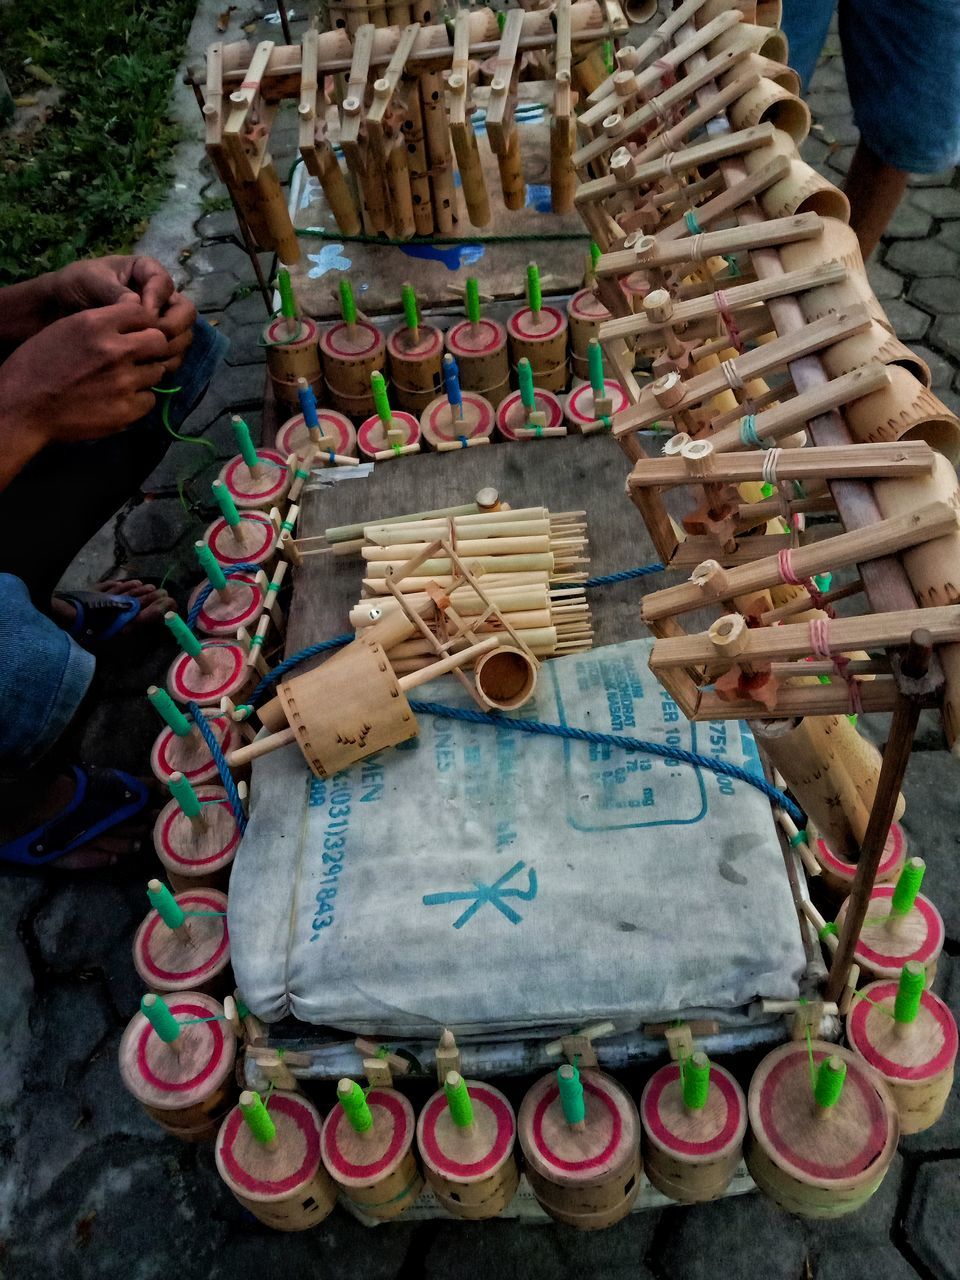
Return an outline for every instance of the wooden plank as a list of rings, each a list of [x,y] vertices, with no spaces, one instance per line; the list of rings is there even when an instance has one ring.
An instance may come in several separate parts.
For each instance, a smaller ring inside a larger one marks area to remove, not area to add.
[[[849,692],[845,683],[838,680],[829,685],[785,686],[777,690],[778,701],[775,708],[768,709],[754,699],[742,698],[726,701],[710,690],[702,690],[694,713],[690,718],[700,722],[728,719],[766,720],[808,715],[818,716],[850,714]],[[888,712],[897,704],[896,688],[892,678],[879,676],[872,680],[860,682],[859,690],[862,710],[866,712]]]
[[[710,558],[716,560],[726,567],[734,567],[752,564],[792,545],[792,537],[787,534],[769,534],[742,539],[732,551],[725,552],[717,539],[697,536],[688,537],[678,544],[669,562],[672,569],[691,570]],[[651,490],[629,490],[630,496],[635,498],[645,493],[650,494]]]
[[[935,453],[924,441],[783,449],[776,459],[776,480],[804,480],[853,476],[877,478],[930,474],[933,470]],[[769,468],[769,453],[755,452],[707,455],[703,460],[703,471],[694,471],[682,453],[674,456],[642,459],[635,466],[627,481],[629,489],[654,485],[668,487],[706,481],[736,484],[767,479],[763,468]]]
[[[872,321],[865,306],[857,305],[844,312],[832,312],[796,331],[723,363],[720,367],[694,377],[683,383],[684,397],[675,405],[665,408],[657,402],[653,389],[656,383],[644,389],[636,406],[623,411],[615,417],[613,431],[615,438],[639,430],[657,420],[695,406],[731,387],[726,370],[744,383],[789,364],[799,356],[813,352],[869,327]]]
[[[706,665],[718,671],[734,664],[784,661],[808,656],[814,653],[809,623],[794,623],[777,626],[748,629],[742,638],[743,646],[737,654],[726,657],[723,650],[716,647],[706,632],[655,641],[649,664],[652,671],[663,667]],[[929,629],[934,645],[960,642],[960,605],[900,612],[831,619],[825,632],[823,641],[831,654],[906,646],[917,626]]]
[[[848,273],[844,263],[832,262],[785,273],[779,278],[755,281],[723,290],[724,307],[728,310],[734,312],[776,296],[800,292],[839,282],[845,279]],[[663,332],[666,325],[676,328],[697,320],[716,318],[720,314],[716,292],[701,297],[673,303],[668,320],[658,323],[645,314],[613,319],[601,323],[598,334],[601,343],[610,338],[625,337],[652,337]]]
[[[635,166],[630,174],[621,179],[611,174],[583,184],[578,191],[576,201],[578,208],[582,209],[624,191],[637,189],[676,174],[689,171],[703,165],[716,163],[727,157],[770,145],[775,131],[772,125],[762,124],[738,132],[726,134],[686,148],[672,155]]]
[[[791,558],[792,575],[802,581],[816,574],[884,557],[956,530],[960,516],[948,503],[936,502],[924,506],[909,514],[879,521],[872,525],[794,549]],[[769,556],[752,564],[730,569],[726,571],[722,597],[711,587],[690,582],[649,594],[644,599],[642,609],[644,621],[687,612],[712,602],[782,584],[784,579],[776,556]]]

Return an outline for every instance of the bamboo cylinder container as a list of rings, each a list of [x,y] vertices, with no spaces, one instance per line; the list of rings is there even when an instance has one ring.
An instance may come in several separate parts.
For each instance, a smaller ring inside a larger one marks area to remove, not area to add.
[[[901,1134],[917,1133],[931,1127],[942,1115],[952,1087],[958,1046],[957,1024],[946,1004],[930,991],[923,991],[916,1019],[900,1023],[893,1017],[898,989],[896,981],[871,983],[859,992],[847,1017],[846,1032],[849,1045],[884,1081],[898,1110]]]
[[[234,636],[240,627],[247,627],[256,621],[262,609],[266,590],[258,583],[254,574],[245,572],[228,578],[227,599],[215,590],[208,594],[198,613],[196,627],[198,631],[211,636]],[[193,606],[200,593],[208,584],[206,579],[194,589],[189,599],[189,609]]]
[[[205,993],[192,991],[176,993],[165,1000],[173,1019],[184,1024],[175,1046],[162,1041],[142,1012],[137,1012],[126,1028],[119,1049],[120,1074],[126,1088],[163,1129],[184,1141],[212,1141],[237,1092],[234,1077],[236,1035],[229,1021],[225,1020],[223,1006]]]
[[[566,358],[567,354],[567,317],[555,307],[544,305],[537,314],[528,307],[520,308],[508,319],[507,330],[511,364],[515,367],[522,358],[528,359],[537,385],[545,389],[556,392],[565,389],[568,379]]]
[[[774,62],[784,64],[788,63],[788,47],[786,38],[782,30],[762,25],[755,25],[745,21],[727,30],[710,43],[708,50],[709,57],[713,57],[723,50],[730,48],[746,48]]]
[[[858,304],[866,305],[873,320],[891,333],[891,329],[885,311],[870,286],[856,234],[846,223],[835,218],[824,218],[821,236],[780,246],[778,250],[785,271],[803,270],[838,261],[848,269],[847,279],[796,294],[797,300],[806,320],[811,321],[821,318],[832,310],[839,311]],[[831,376],[838,376],[836,369]]]
[[[138,929],[133,942],[133,959],[137,972],[148,990],[159,993],[192,990],[216,995],[228,991],[230,948],[226,917],[227,898],[225,894],[213,889],[199,889],[176,894],[176,902],[189,917],[179,931],[169,928],[155,908],[150,910]]]
[[[492,710],[513,710],[522,706],[533,696],[537,679],[537,666],[528,653],[512,645],[502,645],[493,651],[482,655],[474,663],[474,678],[477,693],[486,707]]]
[[[273,450],[257,449],[258,465],[251,469],[240,455],[226,462],[218,477],[230,494],[238,510],[256,510],[267,511],[281,503],[290,485],[290,477],[284,456]]]
[[[744,154],[744,163],[748,173],[753,173],[762,168],[777,154],[785,155],[790,160],[790,169],[786,175],[761,193],[758,198],[763,211],[768,218],[786,217],[805,212],[813,212],[849,223],[850,210],[848,198],[836,187],[799,158],[793,138],[782,130],[778,129],[770,146],[755,149]]]
[[[791,137],[797,145],[801,144],[810,131],[811,119],[810,109],[802,99],[776,81],[762,77],[759,82],[731,104],[726,110],[732,126],[737,129],[743,129],[768,122]]]
[[[400,326],[392,331],[386,340],[390,372],[395,391],[395,400],[402,409],[420,415],[442,386],[441,365],[444,348],[444,337],[439,329],[431,325],[420,324],[417,343],[412,342],[412,331],[406,326]]]
[[[457,323],[447,331],[445,342],[447,351],[454,356],[458,365],[462,390],[479,393],[496,408],[509,393],[510,371],[506,328],[496,321],[482,317],[475,326],[468,320]]]
[[[784,63],[775,61],[758,53],[750,53],[738,60],[735,66],[720,77],[720,85],[724,87],[742,77],[753,73],[777,83],[794,95],[799,95],[801,91],[800,77],[797,72]]]
[[[901,552],[900,557],[921,607],[960,604],[960,530]],[[873,488],[882,516],[890,517],[912,510],[934,500],[946,501],[960,512],[960,487],[953,465],[943,457],[937,457],[932,476],[898,481],[875,481]],[[938,646],[937,654],[945,675],[945,689],[942,713],[945,733],[952,751],[960,738],[960,644]]]
[[[723,1068],[710,1062],[710,1081],[706,1104],[700,1109],[690,1109],[684,1103],[679,1064],[671,1063],[658,1070],[645,1085],[640,1104],[643,1167],[650,1182],[663,1194],[682,1203],[702,1203],[722,1196],[740,1163],[747,1120],[746,1099],[735,1079]]]
[[[319,339],[319,349],[330,400],[334,408],[353,417],[368,415],[374,411],[374,401],[370,386],[370,375],[375,371],[382,372],[385,364],[386,348],[385,340],[377,327],[368,321],[359,318],[351,326],[342,321],[335,323],[322,333]]]
[[[776,768],[786,780],[801,806],[833,850],[845,855],[856,855],[858,849],[849,814],[863,805],[853,786],[839,769],[829,770],[834,758],[833,749],[823,730],[823,722],[837,717],[807,717],[797,720],[782,720],[754,723],[754,732]]]
[[[496,417],[497,430],[506,441],[516,441],[537,436],[537,428],[525,429],[526,413],[521,398],[521,393],[517,391],[509,394],[497,408]],[[545,429],[556,435],[562,429],[563,419],[563,410],[560,400],[549,391],[536,387],[535,394],[536,411],[545,415]]]
[[[157,737],[151,751],[150,763],[153,774],[160,782],[166,782],[173,773],[180,772],[194,786],[219,778],[217,767],[206,743],[196,728],[183,738],[169,728],[164,728]],[[204,713],[211,731],[225,755],[239,744],[239,732],[229,717],[209,711]]]
[[[278,533],[268,515],[252,511],[241,514],[240,524],[232,528],[222,516],[206,530],[205,540],[220,564],[228,569],[242,563],[264,565],[274,557]]]
[[[374,413],[363,421],[358,430],[357,436],[359,453],[364,458],[373,460],[376,454],[392,449],[394,445],[388,438],[386,428],[378,415]],[[392,415],[391,425],[402,434],[402,439],[396,442],[397,449],[403,449],[418,443],[420,436],[420,425],[416,417],[410,413],[397,409]]]
[[[367,1093],[366,1099],[373,1121],[371,1128],[361,1134],[354,1130],[340,1105],[334,1106],[324,1122],[321,1143],[321,1155],[325,1168],[348,1200],[367,1216],[383,1220],[396,1218],[416,1201],[423,1187],[423,1180],[414,1155],[415,1119],[411,1103],[396,1090],[375,1087]]]
[[[329,441],[329,447],[336,454],[342,456],[357,456],[357,440],[356,429],[345,415],[330,409],[318,409],[317,413],[321,439]],[[288,419],[279,430],[276,440],[276,451],[286,459],[291,453],[302,457],[313,445],[302,412]]]
[[[565,399],[565,416],[569,425],[578,430],[590,425],[598,419],[594,404],[594,393],[591,384],[587,382],[574,388]],[[604,379],[604,395],[611,400],[611,409],[607,416],[611,417],[625,410],[628,405],[628,400],[620,384],[612,379]]]
[[[473,1124],[463,1129],[453,1122],[445,1093],[441,1089],[432,1095],[421,1112],[417,1125],[417,1141],[425,1175],[442,1206],[455,1217],[471,1220],[483,1220],[497,1216],[507,1207],[517,1190],[519,1175],[513,1152],[516,1135],[516,1121],[510,1104],[501,1092],[485,1082],[467,1081],[466,1086],[473,1109]]]
[[[746,1164],[759,1189],[790,1213],[812,1218],[837,1218],[861,1208],[877,1190],[893,1159],[900,1131],[896,1108],[881,1078],[851,1051],[817,1040],[812,1042],[813,1062],[818,1065],[826,1058],[838,1058],[847,1068],[840,1099],[831,1107],[821,1110],[816,1104],[811,1083],[807,1043],[794,1041],[777,1049],[765,1057],[753,1075],[748,1092],[750,1132],[746,1147]]]
[[[585,1117],[582,1130],[572,1127],[565,1119],[556,1072],[540,1078],[526,1094],[518,1116],[518,1135],[525,1158],[528,1181],[544,1211],[553,1219],[584,1230],[598,1230],[612,1225],[628,1215],[639,1191],[641,1169],[639,1116],[632,1098],[614,1079],[596,1070],[585,1070],[579,1073],[584,1093]]]
[[[887,366],[895,366],[909,373],[927,389],[931,383],[931,370],[922,358],[903,344],[890,330],[884,316],[884,322],[873,319],[869,329],[824,349],[820,354],[825,369],[831,377],[837,377],[871,361],[877,360]],[[841,286],[826,286],[821,290],[809,291],[814,295],[821,295],[822,314],[842,306],[838,300],[830,301],[831,290],[843,288],[845,297],[860,293],[859,287],[854,291],[849,280]],[[858,300],[868,302],[861,294]],[[802,305],[806,295],[800,295]]]
[[[599,337],[599,325],[610,318],[610,313],[591,288],[583,288],[573,295],[567,305],[567,313],[571,358],[576,376],[586,380],[589,376],[588,359],[589,341]]]
[[[311,1103],[298,1093],[277,1091],[269,1096],[268,1112],[276,1130],[275,1141],[268,1146],[256,1139],[245,1122],[239,1106],[233,1108],[221,1126],[217,1136],[215,1154],[218,1171],[235,1198],[260,1221],[277,1230],[292,1232],[309,1229],[325,1219],[336,1205],[336,1189],[320,1160],[321,1117]]]
[[[858,865],[836,855],[825,840],[819,836],[810,843],[814,855],[822,871],[822,880],[825,886],[835,894],[845,898],[849,894]],[[903,867],[906,858],[907,842],[902,827],[895,821],[891,826],[875,879],[877,883],[892,883],[896,881]]]
[[[960,419],[915,377],[905,369],[892,365],[888,368],[890,384],[845,406],[843,414],[854,441],[875,442],[906,440],[923,440],[955,465],[960,459]]]
[[[491,437],[495,421],[494,406],[480,394],[462,390],[461,416],[457,416],[457,411],[445,395],[438,396],[427,404],[420,418],[420,429],[423,439],[434,448],[471,440]]]
[[[203,807],[203,825],[195,824],[184,814],[175,800],[168,802],[157,817],[153,832],[154,848],[175,891],[223,887],[240,840],[239,829],[223,788],[217,785],[205,784],[196,788],[198,797]]]
[[[185,653],[180,653],[170,666],[167,678],[167,689],[173,699],[181,703],[195,701],[201,706],[219,705],[222,698],[227,697],[239,702],[250,683],[252,669],[246,665],[246,650],[239,644],[217,640],[203,642],[203,661],[209,669],[203,671],[194,658]]]
[[[298,405],[298,378],[304,377],[312,388],[318,400],[322,398],[322,379],[318,343],[319,329],[315,322],[305,316],[291,322],[282,316],[271,320],[263,329],[262,340],[266,353],[268,372],[279,400],[286,404]]]
[[[892,915],[891,907],[895,886],[890,884],[875,885],[871,894],[866,917],[855,948],[855,960],[860,966],[862,974],[868,978],[897,980],[905,963],[912,961],[925,965],[927,986],[932,983],[945,939],[944,922],[938,910],[926,896],[919,894],[910,910],[901,916]],[[841,929],[849,902],[848,897],[840,906],[836,919],[837,927]]]

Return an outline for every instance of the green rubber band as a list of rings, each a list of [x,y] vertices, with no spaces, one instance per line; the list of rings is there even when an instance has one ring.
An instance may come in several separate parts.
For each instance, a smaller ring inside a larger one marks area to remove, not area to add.
[[[253,636],[250,641],[250,650],[262,646],[265,638],[263,635],[258,633]]]
[[[728,267],[730,277],[735,278],[740,277],[741,273],[736,255],[722,255]]]
[[[709,1093],[711,1065],[706,1055],[697,1051],[685,1061],[684,1066],[682,1087],[684,1104],[689,1110],[701,1110],[706,1104]]]
[[[589,250],[592,268],[595,270],[603,253],[600,248],[595,242],[591,241]]]
[[[824,942],[828,937],[840,935],[838,925],[834,922],[826,922],[818,932],[818,937]]]
[[[839,1068],[832,1067],[832,1060],[829,1056],[821,1061],[817,1077],[814,1093],[817,1106],[824,1108],[831,1108],[838,1102],[841,1096],[846,1073],[846,1064],[838,1058]]]
[[[890,914],[897,917],[905,916],[914,906],[925,872],[925,865],[920,858],[911,858],[904,866],[899,876],[892,896]]]
[[[309,479],[310,472],[305,470],[300,469],[296,469],[294,473],[295,478],[304,480]]]
[[[444,1091],[453,1123],[459,1128],[469,1128],[473,1123],[474,1119],[472,1102],[466,1083],[461,1076],[457,1076],[456,1082],[452,1083],[448,1077],[444,1084]]]
[[[775,486],[765,481],[761,486],[761,496],[764,498],[770,498],[775,493]]]
[[[253,1100],[245,1104],[242,1096],[239,1104],[242,1115],[253,1137],[260,1143],[265,1145],[276,1140],[276,1127],[266,1108],[259,1094],[251,1091]]]
[[[180,1032],[180,1026],[173,1016],[164,1000],[158,995],[148,994],[143,996],[140,1006],[141,1011],[147,1019],[161,1040],[165,1043],[171,1043],[178,1039]]]
[[[918,963],[911,963],[904,966],[901,972],[894,1007],[894,1018],[899,1023],[905,1024],[912,1023],[918,1015],[926,981],[925,967]]]
[[[338,1086],[338,1100],[352,1128],[358,1133],[368,1132],[372,1127],[373,1121],[372,1113],[360,1085],[354,1081],[343,1079]]]
[[[582,1124],[585,1120],[585,1110],[584,1091],[577,1066],[561,1066],[557,1072],[557,1080],[562,1111],[567,1124],[572,1125]]]
[[[599,419],[604,430],[608,432],[613,430],[613,419],[607,415],[602,415]]]
[[[692,235],[701,234],[702,229],[697,219],[695,211],[691,209],[685,212],[684,219],[687,229]]]
[[[156,910],[162,920],[169,928],[174,929],[180,928],[184,924],[185,913],[175,898],[169,887],[159,881],[159,889],[152,889],[148,884],[147,895],[152,907]]]
[[[808,839],[806,830],[799,830],[788,841],[790,847],[796,847],[801,844],[808,844]]]
[[[394,442],[389,445],[395,456],[400,456],[402,452],[403,446],[398,443]]]

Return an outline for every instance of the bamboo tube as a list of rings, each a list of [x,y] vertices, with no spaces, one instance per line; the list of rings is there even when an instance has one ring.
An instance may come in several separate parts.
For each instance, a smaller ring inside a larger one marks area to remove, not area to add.
[[[549,552],[554,549],[552,540],[547,536],[517,538],[457,540],[456,549],[461,556],[491,556]],[[383,547],[378,546],[362,548],[362,557],[369,562],[396,561],[401,558],[410,559],[430,546],[429,541]]]
[[[900,440],[923,440],[954,464],[960,461],[960,420],[930,391],[907,371],[896,365],[887,366],[889,385],[848,405],[844,415],[854,441],[870,442]]]
[[[767,218],[776,218],[811,212],[849,222],[850,213],[849,202],[842,192],[799,158],[793,138],[782,130],[776,129],[772,146],[744,154],[744,163],[748,173],[753,173],[770,161],[774,154],[786,155],[790,161],[790,168],[787,175],[766,189],[759,197],[759,202]]]

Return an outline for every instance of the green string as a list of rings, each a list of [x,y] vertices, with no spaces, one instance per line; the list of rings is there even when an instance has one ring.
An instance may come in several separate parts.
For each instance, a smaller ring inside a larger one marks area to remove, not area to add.
[[[789,847],[796,847],[801,844],[808,844],[809,842],[806,830],[798,830],[794,836],[790,837],[789,842]]]
[[[217,911],[208,911],[186,910],[182,913],[186,916],[214,918],[215,917],[225,918],[228,913]]]
[[[271,347],[293,345],[302,339],[305,330],[302,320],[298,318],[296,333],[291,336],[274,339],[265,339],[262,333],[258,338],[258,345],[262,347]],[[280,318],[284,318],[281,312],[272,312],[267,325]]]
[[[865,1001],[869,1005],[892,1019],[895,1017],[894,1012],[884,1005],[871,999],[863,992],[859,991],[855,991],[851,994],[853,999]]]
[[[734,278],[740,277],[741,273],[737,259],[735,255],[731,254],[722,256],[728,267],[729,277]]]
[[[216,456],[216,449],[213,443],[203,438],[185,435],[175,430],[169,420],[171,401],[169,398],[162,401],[161,414],[161,422],[167,432],[175,439],[181,442],[201,446],[207,449]],[[150,388],[155,394],[170,397],[180,392],[183,388],[178,386],[173,388],[154,387]]]

